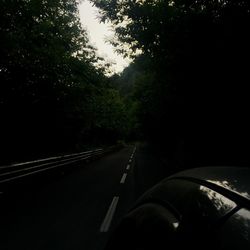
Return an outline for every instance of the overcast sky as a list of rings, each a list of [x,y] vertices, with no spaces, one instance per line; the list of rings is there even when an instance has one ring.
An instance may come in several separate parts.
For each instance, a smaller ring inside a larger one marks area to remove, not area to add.
[[[97,16],[98,16],[98,9],[92,5],[88,0],[84,0],[79,7],[81,21],[84,28],[88,31],[91,44],[95,46],[98,51],[98,55],[103,56],[106,61],[110,62],[114,62],[113,70],[117,73],[121,72],[129,63],[129,59],[124,59],[121,55],[117,55],[114,51],[114,47],[105,41],[108,37],[112,37],[114,33],[111,28],[108,24],[99,23]]]

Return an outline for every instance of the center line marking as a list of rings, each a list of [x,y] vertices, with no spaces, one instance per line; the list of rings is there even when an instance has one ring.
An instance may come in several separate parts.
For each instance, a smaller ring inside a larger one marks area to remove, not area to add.
[[[121,179],[120,183],[123,184],[124,184],[126,179],[127,175],[128,174],[124,173]]]
[[[126,170],[129,170],[130,168],[130,164],[128,164]]]
[[[106,215],[102,224],[100,228],[100,232],[108,232],[112,220],[117,206],[119,200],[119,196],[115,196],[113,199],[111,204]]]
[[[131,164],[132,160],[132,159],[130,159],[129,161]]]

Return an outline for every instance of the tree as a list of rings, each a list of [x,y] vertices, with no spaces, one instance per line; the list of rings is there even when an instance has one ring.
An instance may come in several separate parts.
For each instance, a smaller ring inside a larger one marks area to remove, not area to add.
[[[94,4],[101,9],[102,21],[110,20],[115,27],[117,39],[113,43],[117,45],[118,50],[128,56],[136,57],[139,49],[147,63],[137,81],[137,97],[139,108],[138,116],[147,137],[163,146],[169,157],[179,164],[185,164],[189,161],[193,164],[228,163],[250,161],[247,152],[247,142],[250,138],[247,119],[244,114],[248,111],[249,104],[247,79],[249,78],[246,62],[250,54],[248,28],[250,16],[250,8],[249,1],[243,0],[236,1],[230,0],[221,1],[189,0],[164,1],[160,0],[138,1],[92,0]]]
[[[0,105],[1,125],[0,130],[1,144],[5,160],[11,160],[34,157],[61,152],[76,150],[76,146],[80,149],[79,145],[87,147],[92,143],[96,127],[101,123],[103,130],[117,130],[110,118],[105,122],[106,117],[101,118],[97,115],[106,97],[106,102],[112,102],[112,89],[105,74],[107,68],[100,66],[101,58],[97,57],[95,50],[89,43],[86,31],[81,26],[78,14],[78,0],[56,0],[52,1],[44,0],[0,0],[0,55]],[[114,103],[110,103],[111,109],[117,108],[118,96],[114,98]],[[122,114],[115,117],[117,124],[122,118]]]

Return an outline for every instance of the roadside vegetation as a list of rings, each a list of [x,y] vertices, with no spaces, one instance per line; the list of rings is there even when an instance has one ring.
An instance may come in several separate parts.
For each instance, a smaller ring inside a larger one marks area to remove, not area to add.
[[[250,163],[249,155],[250,127],[248,114],[250,105],[249,90],[249,62],[250,54],[249,43],[250,3],[246,0],[125,0],[90,0],[93,4],[99,8],[102,22],[110,21],[116,32],[116,37],[110,41],[116,48],[117,52],[134,60],[121,74],[109,76],[109,66],[97,56],[95,50],[89,43],[86,31],[81,26],[78,15],[78,0],[57,0],[53,1],[39,0],[0,0],[0,7],[0,55],[0,91],[1,133],[2,161],[11,159],[78,150],[95,146],[113,144],[120,140],[145,140],[157,146],[170,164],[181,166],[218,164],[243,165]]]
[[[123,101],[118,91],[112,86],[111,80],[106,76],[110,68],[97,56],[95,49],[89,43],[87,33],[81,26],[78,14],[78,0],[56,0],[52,1],[32,0],[0,0],[0,6],[0,113],[1,117],[0,128],[1,162],[3,163],[15,160],[28,159],[65,152],[82,150],[101,145],[107,145],[115,143],[127,130],[125,122],[126,118],[126,112]]]
[[[250,3],[246,0],[131,0],[118,1],[114,0],[91,0],[95,5],[101,9],[102,21],[111,21],[116,30],[116,37],[112,42],[121,54],[134,58],[134,62],[126,69],[118,79],[121,93],[128,97],[129,106],[135,111],[137,135],[156,145],[170,164],[185,167],[200,165],[246,165],[250,163],[249,152],[250,130],[248,114],[250,105],[249,90],[249,75],[250,37],[249,33],[250,15]]]

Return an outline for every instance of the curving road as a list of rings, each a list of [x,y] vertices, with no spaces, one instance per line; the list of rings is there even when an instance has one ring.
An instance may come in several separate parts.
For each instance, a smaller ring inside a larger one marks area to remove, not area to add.
[[[0,194],[1,209],[0,214],[0,236],[1,234],[0,247],[1,250],[12,250],[16,249],[21,250],[76,250],[80,249],[93,250],[103,250],[110,233],[121,217],[133,204],[138,196],[162,177],[153,175],[155,160],[150,155],[148,151],[144,151],[133,146],[128,146],[119,151],[105,156],[93,162],[87,164],[83,164],[78,168],[70,173],[64,174],[60,174],[54,179],[44,181],[40,184],[30,186],[24,190],[20,190],[14,194]]]
[[[135,199],[134,174],[133,174],[135,154],[135,147],[131,146],[122,149],[118,152],[108,155],[96,161],[83,166],[75,171],[55,179],[33,190],[29,192],[21,192],[11,197],[4,197],[8,194],[1,194],[0,198],[1,206],[1,234],[0,247],[2,250],[13,249],[38,250],[75,249],[102,250],[110,232],[119,219],[129,208]]]

